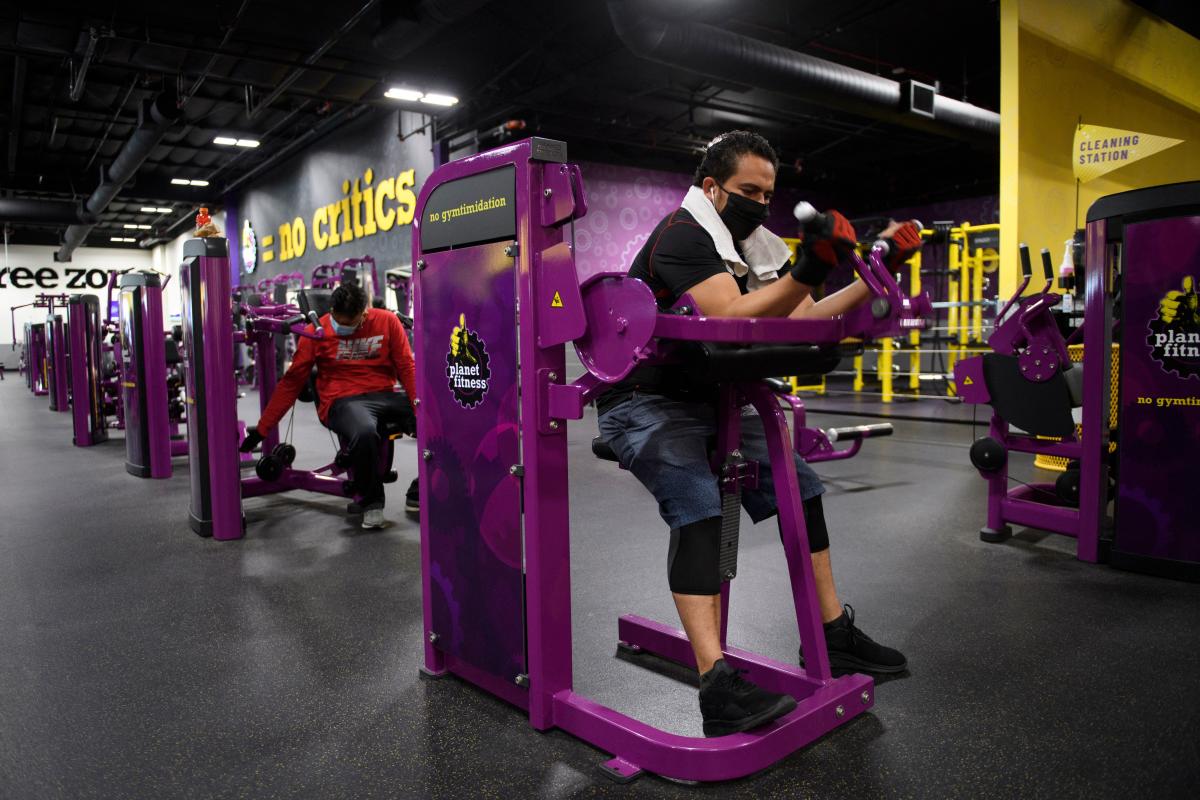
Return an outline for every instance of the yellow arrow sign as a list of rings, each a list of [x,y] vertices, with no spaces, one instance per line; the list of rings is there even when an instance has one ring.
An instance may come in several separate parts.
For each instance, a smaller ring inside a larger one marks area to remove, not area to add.
[[[1074,137],[1073,154],[1073,169],[1076,178],[1084,183],[1121,167],[1179,144],[1184,140],[1113,128],[1084,124],[1078,126]]]

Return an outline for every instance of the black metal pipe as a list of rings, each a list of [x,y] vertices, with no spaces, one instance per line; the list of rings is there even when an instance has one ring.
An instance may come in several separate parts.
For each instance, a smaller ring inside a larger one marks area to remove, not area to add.
[[[93,26],[89,31],[89,39],[78,72],[74,75],[69,94],[71,101],[76,102],[81,98],[85,84],[86,76],[92,61],[99,38],[99,34]]]
[[[654,0],[608,0],[609,13],[617,35],[637,56],[719,80],[752,86],[811,100],[820,99],[862,114],[929,130],[933,121],[945,133],[948,126],[992,138],[999,135],[1000,119],[998,113],[939,95],[935,96],[934,121],[901,111],[901,85],[895,81],[696,21],[666,19],[654,14]]]
[[[34,199],[0,198],[0,223],[94,224],[98,221],[98,217],[84,210],[80,204],[71,202]]]
[[[133,176],[152,151],[162,140],[166,133],[181,116],[176,94],[165,91],[143,107],[142,122],[126,142],[104,174],[100,184],[88,199],[85,205],[87,211],[96,216],[101,214],[120,190]],[[66,229],[61,246],[54,256],[54,260],[60,262],[70,261],[73,252],[84,240],[95,224],[73,224]]]

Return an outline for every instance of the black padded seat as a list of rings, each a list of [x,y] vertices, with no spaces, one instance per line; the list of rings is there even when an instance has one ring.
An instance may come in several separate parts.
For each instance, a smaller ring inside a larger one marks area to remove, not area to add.
[[[1075,425],[1072,414],[1073,401],[1067,379],[1061,371],[1050,379],[1041,383],[1028,380],[1021,374],[1017,356],[990,353],[983,356],[983,372],[993,411],[1010,424],[1034,436],[1067,437],[1073,435]]]
[[[331,299],[332,289],[316,288],[310,288],[305,291],[311,310],[321,317],[330,311],[332,303]]]

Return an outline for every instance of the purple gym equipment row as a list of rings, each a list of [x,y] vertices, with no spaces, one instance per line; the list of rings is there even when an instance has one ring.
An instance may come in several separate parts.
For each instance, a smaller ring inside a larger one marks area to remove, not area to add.
[[[369,275],[371,298],[383,298],[382,286],[379,281],[375,258],[368,256],[349,258],[328,264],[318,265],[311,270],[311,286],[315,289],[333,289],[347,279],[353,280],[366,287],[366,279]]]
[[[1084,349],[1082,367],[1072,367],[1065,344],[1050,312],[1061,300],[1052,287],[1052,266],[1048,250],[1041,251],[1046,281],[1040,291],[1022,296],[1032,277],[1027,247],[1021,246],[1023,282],[997,319],[1001,321],[988,343],[996,352],[958,362],[954,369],[963,401],[993,405],[989,436],[972,445],[972,461],[989,484],[987,525],[979,534],[984,541],[1000,542],[1012,535],[1009,522],[1076,537],[1078,559],[1200,581],[1200,509],[1192,480],[1200,439],[1200,301],[1195,300],[1200,274],[1200,181],[1137,190],[1100,198],[1089,208],[1086,241]],[[1078,462],[1078,485],[1066,498],[1054,483],[1008,488],[1008,452],[1042,453]],[[1109,412],[1113,382],[1111,352],[1115,329],[1120,331],[1119,479],[1110,458]],[[1081,437],[1075,435],[1071,407],[1082,406]],[[1114,295],[1121,290],[1123,318],[1114,326]],[[1106,536],[1115,478],[1114,537]],[[1177,312],[1163,311],[1177,300]]]
[[[68,301],[68,317],[72,398],[73,442],[78,447],[92,446],[108,439],[108,424],[105,412],[105,402],[101,370],[103,349],[99,299],[94,295],[71,295]]]
[[[62,318],[54,313],[55,305],[64,306],[68,299],[67,294],[51,294],[39,293],[32,302],[10,307],[14,343],[16,338],[15,312],[19,309],[29,307],[47,309],[47,322],[26,323],[24,331],[26,383],[35,396],[48,395],[50,410],[68,411],[69,391],[66,362],[66,341]],[[62,387],[57,386],[56,375],[62,375]]]
[[[891,335],[925,324],[929,298],[902,296],[876,250],[857,267],[876,297],[871,306],[834,320],[718,319],[659,312],[649,287],[627,276],[597,275],[580,287],[564,226],[587,213],[580,168],[566,163],[566,144],[537,137],[444,165],[427,180],[418,199],[413,239],[421,496],[422,580],[425,632],[425,675],[454,674],[526,710],[535,729],[558,727],[612,754],[604,771],[620,781],[647,771],[678,779],[711,781],[735,778],[761,770],[871,708],[874,682],[863,674],[831,678],[813,580],[810,556],[784,410],[761,379],[724,384],[718,452],[734,451],[741,401],[753,403],[762,418],[777,482],[779,510],[805,667],[774,661],[723,643],[726,660],[763,688],[792,694],[800,705],[789,715],[755,731],[710,739],[670,734],[596,703],[572,690],[567,421],[582,418],[584,404],[639,365],[675,358],[678,341],[789,344],[806,353],[852,334]],[[628,614],[619,619],[618,634],[623,648],[654,653],[694,668],[693,654],[683,631]],[[566,383],[564,345],[572,341],[588,374]],[[754,469],[745,469],[722,483],[750,482]],[[723,627],[729,599],[728,580],[722,590]]]
[[[163,331],[162,282],[158,273],[130,272],[121,275],[118,282],[120,311],[119,334],[120,359],[122,366],[122,403],[125,421],[126,471],[132,475],[156,479],[169,478],[172,474],[172,446],[167,393],[166,356]]]

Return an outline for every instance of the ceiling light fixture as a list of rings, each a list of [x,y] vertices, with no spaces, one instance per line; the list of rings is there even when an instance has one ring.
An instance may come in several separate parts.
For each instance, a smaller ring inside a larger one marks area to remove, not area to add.
[[[260,144],[259,140],[249,139],[236,139],[236,145],[245,148],[257,148]]]
[[[403,87],[396,86],[388,89],[385,93],[385,97],[392,99],[404,101],[414,102],[422,99],[423,92]]]
[[[126,229],[147,230],[151,229],[151,226],[147,224],[141,224],[127,223],[122,226]]]
[[[148,214],[153,214],[172,213],[174,209],[166,207],[140,207],[140,212]]]
[[[110,241],[115,242],[127,243],[131,243],[136,241],[136,239],[131,237],[110,237]]]
[[[228,146],[232,146],[236,145],[238,140],[234,137],[218,136],[212,140],[214,144]]]
[[[426,93],[419,99],[423,103],[441,106],[453,106],[459,102],[458,98],[450,95],[431,93]]]
[[[171,178],[171,184],[185,186],[198,186],[202,187],[210,185],[207,180],[192,180],[180,178]]]

